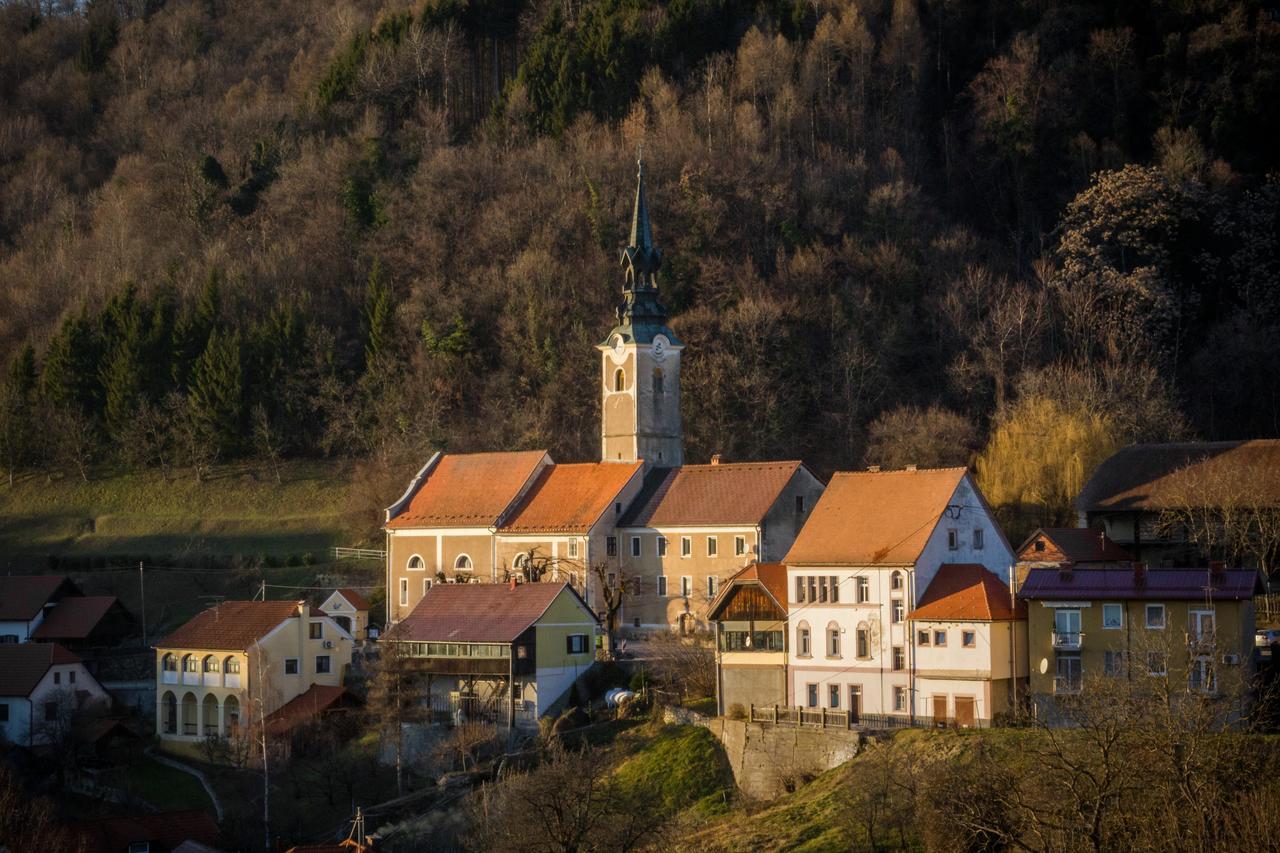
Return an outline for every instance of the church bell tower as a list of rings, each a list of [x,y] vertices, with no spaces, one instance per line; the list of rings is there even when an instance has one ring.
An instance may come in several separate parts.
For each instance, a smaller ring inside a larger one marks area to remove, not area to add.
[[[602,461],[643,462],[652,467],[676,467],[683,464],[683,434],[680,410],[680,359],[683,345],[667,325],[667,312],[659,300],[657,277],[662,254],[654,244],[646,201],[643,160],[638,163],[638,175],[629,244],[619,252],[625,278],[618,322],[598,348],[601,353],[602,435]]]

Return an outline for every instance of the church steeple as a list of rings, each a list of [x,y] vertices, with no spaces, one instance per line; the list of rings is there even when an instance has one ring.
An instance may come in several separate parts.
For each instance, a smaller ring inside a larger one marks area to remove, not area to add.
[[[667,311],[659,300],[657,275],[661,266],[662,252],[654,243],[652,227],[648,210],[643,159],[639,159],[636,189],[630,233],[629,244],[620,250],[620,263],[625,271],[622,304],[619,311],[619,324],[611,334],[618,333],[630,342],[651,343],[655,335],[664,334],[670,342],[679,343],[667,325]]]

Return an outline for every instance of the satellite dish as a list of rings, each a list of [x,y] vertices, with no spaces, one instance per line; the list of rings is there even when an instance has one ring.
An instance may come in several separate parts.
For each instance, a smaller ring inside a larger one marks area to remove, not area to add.
[[[1047,673],[1048,669],[1049,663],[1047,658],[1042,658],[1039,666],[1039,670],[1042,675]]]

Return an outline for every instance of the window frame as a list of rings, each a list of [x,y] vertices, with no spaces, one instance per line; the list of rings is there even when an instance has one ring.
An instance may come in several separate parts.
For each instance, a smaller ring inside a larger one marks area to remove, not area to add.
[[[746,555],[746,537],[741,535],[736,535],[734,538],[734,556],[742,556]]]
[[[296,657],[287,657],[283,659],[283,673],[287,676],[300,676],[300,659]],[[293,668],[293,672],[289,672],[291,663]]]
[[[688,598],[692,596],[693,592],[692,575],[681,575],[680,580],[681,598]]]
[[[873,658],[870,640],[870,628],[864,623],[860,623],[855,629],[855,658],[859,660],[869,660]]]
[[[474,572],[474,563],[468,554],[464,553],[460,553],[455,557],[454,564],[454,571]]]
[[[975,527],[972,532],[972,542],[971,546],[973,550],[983,550],[985,542],[985,530],[981,527]]]
[[[590,647],[587,635],[582,633],[566,634],[566,654],[573,655],[588,654]]]
[[[816,708],[820,707],[818,700],[818,684],[815,682],[810,682],[806,684],[806,698],[808,702],[807,708]]]
[[[681,536],[680,557],[683,559],[692,558],[692,536]]]
[[[933,647],[946,647],[948,644],[948,631],[945,629],[938,629],[936,628],[932,630],[933,636]]]
[[[1102,617],[1101,624],[1102,630],[1122,630],[1124,627],[1124,607],[1122,603],[1112,602],[1106,602],[1102,604],[1101,611]],[[1108,610],[1113,608],[1118,612],[1119,616],[1117,624],[1108,624]]]
[[[402,578],[398,580],[400,584],[399,591],[399,607],[408,607],[408,578]]]
[[[959,530],[956,528],[947,528],[947,549],[950,551],[954,551],[959,550]]]
[[[830,659],[841,659],[841,632],[839,627],[836,623],[832,622],[827,625],[826,648],[826,657]]]
[[[962,648],[976,648],[976,630],[972,629],[962,629]]]
[[[638,558],[642,556],[642,550],[641,537],[637,535],[632,535],[630,538],[630,546],[631,556],[634,558]]]
[[[314,640],[323,639],[323,623],[317,620],[309,622],[309,639]]]
[[[901,685],[895,685],[893,688],[893,707],[895,712],[905,713],[908,712],[907,688]]]
[[[417,553],[411,555],[406,564],[406,571],[426,571],[426,565],[425,560]]]
[[[668,541],[666,537],[662,535],[657,535],[656,546],[657,556],[664,559],[667,555],[668,545]]]
[[[828,707],[831,709],[839,709],[841,706],[841,685],[832,683],[834,684],[829,684],[828,701]]]
[[[900,624],[905,621],[905,605],[901,598],[893,600],[891,608],[891,624]]]
[[[706,556],[709,558],[718,558],[718,537],[714,535],[708,535],[706,538]]]
[[[610,535],[606,537],[606,557],[614,557],[618,556],[618,537],[615,535]]]
[[[707,586],[707,594],[708,600],[713,600],[718,591],[718,579],[715,575],[710,575],[706,578]]]
[[[570,538],[568,542],[568,558],[578,558],[578,540],[575,538]]]
[[[668,597],[668,577],[664,574],[656,575],[657,585],[656,594],[660,597]]]
[[[797,626],[797,657],[806,658],[812,658],[812,644],[811,629],[806,621],[801,621]]]
[[[932,645],[931,640],[931,629],[917,629],[916,643],[918,647],[929,647]]]
[[[1157,604],[1147,603],[1144,608],[1144,627],[1148,630],[1164,630],[1167,626],[1167,611],[1164,604]],[[1159,624],[1153,624],[1151,619],[1153,611],[1159,612]]]
[[[332,662],[331,655],[326,654],[315,656],[315,674],[332,674]],[[323,669],[322,667],[323,660]]]
[[[867,576],[861,575],[857,575],[855,582],[855,603],[862,604],[870,602],[870,580]]]
[[[905,647],[900,645],[893,645],[891,655],[891,670],[895,672],[906,671],[906,658]]]

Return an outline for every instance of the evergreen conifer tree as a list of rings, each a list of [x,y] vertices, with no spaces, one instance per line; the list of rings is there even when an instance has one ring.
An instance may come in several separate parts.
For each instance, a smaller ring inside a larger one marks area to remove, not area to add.
[[[84,412],[94,412],[99,389],[96,366],[98,342],[86,314],[82,313],[66,319],[48,348],[41,377],[41,390],[45,400],[59,408],[74,407]]]
[[[243,375],[241,356],[241,339],[238,332],[228,335],[215,330],[210,335],[205,349],[195,364],[191,377],[188,398],[192,415],[207,441],[224,454],[233,454],[239,447],[243,434],[244,412]]]
[[[381,355],[386,354],[390,339],[393,308],[389,289],[383,275],[380,262],[375,259],[369,275],[363,316],[366,335],[365,355],[366,371],[372,367]]]
[[[173,333],[173,345],[174,349],[172,379],[174,385],[180,389],[187,389],[192,379],[192,373],[196,363],[206,349],[209,339],[221,316],[221,272],[215,269],[210,272],[195,307],[185,312],[175,326]]]

